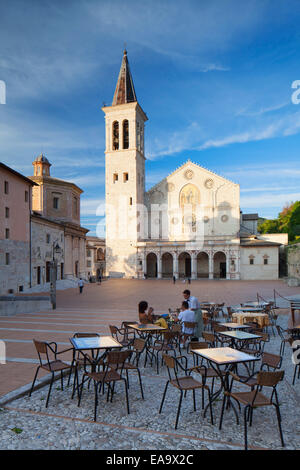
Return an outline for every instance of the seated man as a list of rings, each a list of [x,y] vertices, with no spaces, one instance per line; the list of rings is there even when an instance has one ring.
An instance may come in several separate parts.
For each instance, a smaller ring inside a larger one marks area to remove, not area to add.
[[[148,304],[146,301],[141,301],[138,306],[139,319],[140,323],[144,324],[153,323],[153,309],[151,306],[148,310]]]
[[[182,309],[178,316],[179,317],[175,320],[176,322],[181,321],[182,323],[183,342],[180,346],[181,348],[185,348],[185,343],[187,340],[189,336],[193,335],[194,331],[194,330],[190,328],[186,328],[184,322],[194,322],[195,320],[195,312],[189,309],[189,305],[187,301],[183,301],[182,304]]]

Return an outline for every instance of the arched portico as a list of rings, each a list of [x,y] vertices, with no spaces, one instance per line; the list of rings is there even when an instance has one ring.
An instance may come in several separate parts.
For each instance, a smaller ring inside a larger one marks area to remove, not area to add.
[[[157,276],[157,257],[155,253],[149,253],[146,258],[146,270],[147,278],[156,278]]]
[[[173,257],[171,253],[167,252],[168,253],[163,253],[162,256],[161,261],[162,259],[162,277],[169,278],[171,278],[173,275]]]
[[[197,256],[197,278],[209,278],[209,257],[207,253],[205,252],[199,252]]]
[[[191,256],[189,253],[185,252],[182,253],[181,252],[178,258],[179,277],[185,277],[190,278],[191,276]]]
[[[217,278],[226,279],[226,256],[224,252],[219,251],[214,254],[213,262],[214,260],[214,278]]]

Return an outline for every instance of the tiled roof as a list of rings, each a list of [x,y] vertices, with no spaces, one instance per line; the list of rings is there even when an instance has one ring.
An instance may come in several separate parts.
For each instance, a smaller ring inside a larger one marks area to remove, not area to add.
[[[242,219],[245,220],[258,220],[259,216],[258,218],[258,213],[254,213],[256,214],[242,214]]]
[[[124,50],[123,58],[115,91],[113,99],[112,106],[133,102],[137,101],[133,82],[131,74],[127,57],[127,52],[128,51]]]
[[[41,153],[34,161],[37,162],[41,162],[46,163],[50,165],[51,165],[47,158]]]

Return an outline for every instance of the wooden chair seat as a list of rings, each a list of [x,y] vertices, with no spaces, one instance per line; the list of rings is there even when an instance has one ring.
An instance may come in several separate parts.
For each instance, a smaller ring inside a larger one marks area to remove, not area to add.
[[[54,372],[61,371],[66,369],[70,369],[70,365],[58,360],[54,361],[48,363],[50,364],[45,364],[41,366],[41,368],[50,372]]]
[[[198,388],[202,388],[203,386],[200,382],[196,381],[193,377],[189,376],[185,377],[183,377],[176,379],[170,381],[170,385],[171,384],[177,388],[185,391],[186,390],[193,390]]]
[[[120,374],[114,370],[113,369],[107,372],[87,372],[85,375],[94,380],[97,382],[100,382],[104,381],[108,383],[108,382],[122,380],[122,378]]]
[[[231,397],[235,399],[241,403],[247,406],[252,404],[253,399],[256,393],[256,395],[255,400],[253,404],[254,407],[264,406],[271,405],[270,399],[260,392],[256,392],[254,389],[253,391],[247,392],[243,392],[231,393]]]

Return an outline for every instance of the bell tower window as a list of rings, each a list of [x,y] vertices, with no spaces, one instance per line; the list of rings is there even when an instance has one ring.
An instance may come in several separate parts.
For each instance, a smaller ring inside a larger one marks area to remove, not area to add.
[[[129,124],[128,120],[124,120],[123,123],[123,149],[128,149],[129,147]]]
[[[119,150],[119,124],[116,120],[113,124],[113,150]]]

